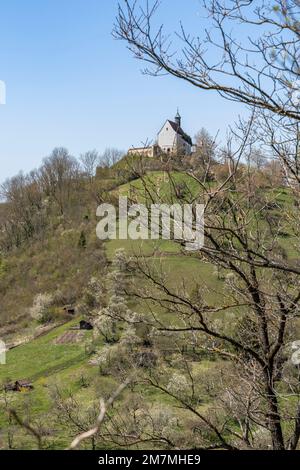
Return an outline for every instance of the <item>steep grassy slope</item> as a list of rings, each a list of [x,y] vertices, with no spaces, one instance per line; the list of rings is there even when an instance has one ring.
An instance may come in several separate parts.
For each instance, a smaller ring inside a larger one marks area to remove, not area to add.
[[[96,218],[85,221],[80,217],[80,223],[57,224],[46,238],[29,243],[2,258],[0,266],[0,313],[5,339],[13,336],[14,330],[25,332],[35,328],[36,324],[27,314],[35,295],[42,292],[60,292],[60,304],[80,302],[84,287],[92,276],[101,273],[106,264],[106,259],[112,261],[116,249],[123,248],[130,255],[143,255],[152,266],[162,267],[166,274],[166,282],[174,288],[185,284],[191,293],[198,285],[206,286],[205,301],[214,303],[224,288],[224,278],[217,273],[211,265],[202,261],[196,255],[189,255],[176,243],[169,241],[151,241],[113,240],[106,242],[104,248],[95,236]],[[8,418],[7,409],[14,408],[22,418],[27,420],[42,431],[44,448],[64,449],[81,429],[69,422],[61,423],[57,396],[57,389],[64,398],[69,397],[73,406],[79,406],[79,422],[87,425],[93,422],[98,406],[100,397],[106,398],[130,371],[126,358],[127,352],[121,349],[113,360],[109,372],[90,363],[95,349],[103,350],[107,347],[101,339],[93,340],[93,333],[87,332],[79,343],[69,344],[56,344],[56,339],[80,321],[79,317],[32,341],[8,352],[6,365],[0,366],[0,383],[22,379],[32,380],[34,387],[33,391],[26,393],[11,393],[1,395],[0,448],[8,448],[9,436],[13,434],[12,446],[19,448],[36,448],[36,440]],[[136,400],[147,404],[150,410],[166,411],[173,417],[175,408],[172,399],[144,384],[124,391],[112,413],[116,417],[120,409],[126,414],[126,408]],[[197,376],[197,394],[200,398],[196,405],[200,411],[207,410],[213,404],[208,397],[205,387],[209,377],[218,374],[221,366],[227,367],[226,361],[212,361],[198,353],[196,361],[192,354],[189,358],[190,366]],[[168,201],[178,198],[163,172],[153,172],[146,177],[149,188]],[[192,423],[186,413],[176,407],[175,437],[185,446],[189,439],[188,434],[182,438],[182,430],[192,429]],[[140,179],[119,187],[114,193],[135,197],[141,202],[147,197]],[[194,179],[175,172],[173,176],[182,194],[193,197],[198,187]],[[182,373],[182,365],[175,356],[164,366],[163,374]],[[292,258],[294,254],[291,234],[282,234],[280,242],[287,252],[287,256]],[[284,190],[279,190],[276,194],[270,194],[271,199],[276,199],[279,204],[289,205],[289,194]],[[131,299],[130,306],[134,311],[142,311],[150,307],[145,302]],[[222,318],[231,328],[232,312],[228,311]],[[85,235],[86,247],[78,246],[82,231]],[[160,373],[161,362],[153,369],[153,373]],[[166,448],[166,443],[155,443],[156,448]],[[157,315],[166,315],[163,310],[157,309]],[[275,217],[277,208],[270,210]],[[85,447],[89,447],[93,444],[88,440]],[[55,320],[60,319],[59,309]],[[170,314],[168,320],[173,320]]]

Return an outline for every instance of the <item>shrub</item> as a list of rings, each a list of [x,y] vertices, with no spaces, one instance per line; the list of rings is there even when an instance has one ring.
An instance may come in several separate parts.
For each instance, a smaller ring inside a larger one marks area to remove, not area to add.
[[[52,305],[53,299],[52,295],[47,293],[40,293],[35,296],[32,307],[30,309],[30,314],[32,318],[43,323],[48,321],[47,319],[49,306],[50,307]]]

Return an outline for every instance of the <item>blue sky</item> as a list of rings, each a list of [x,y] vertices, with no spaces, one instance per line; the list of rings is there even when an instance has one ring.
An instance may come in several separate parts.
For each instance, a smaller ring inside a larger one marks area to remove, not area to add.
[[[111,32],[117,10],[117,0],[2,0],[0,10],[1,19],[0,38],[0,80],[5,81],[7,89],[7,104],[0,107],[0,181],[20,171],[28,171],[38,166],[46,155],[56,146],[66,146],[75,157],[87,150],[95,148],[100,152],[110,146],[126,149],[147,139],[153,139],[166,118],[173,118],[178,106],[182,115],[184,128],[192,137],[203,125],[213,136],[220,129],[220,137],[224,136],[227,126],[237,119],[242,109],[236,104],[225,101],[216,94],[200,91],[171,77],[155,78],[141,74],[142,63],[133,59],[125,44],[112,38]],[[181,18],[187,27],[196,32],[204,28],[198,0],[163,0],[160,11],[161,19],[172,32],[176,29]]]

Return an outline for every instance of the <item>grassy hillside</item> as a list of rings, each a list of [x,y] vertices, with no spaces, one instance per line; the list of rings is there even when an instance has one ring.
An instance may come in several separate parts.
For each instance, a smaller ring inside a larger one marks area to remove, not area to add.
[[[101,243],[94,238],[94,222],[82,222],[77,229],[69,222],[67,229],[60,225],[52,229],[51,234],[44,239],[31,242],[3,258],[0,283],[2,295],[1,301],[2,330],[9,339],[19,336],[26,336],[35,331],[37,324],[28,314],[35,295],[41,292],[61,291],[60,299],[61,305],[65,303],[79,303],[86,285],[91,276],[100,274],[106,257],[111,262],[117,249],[123,248],[130,255],[141,255],[149,257],[149,261],[163,265],[168,275],[168,282],[173,285],[182,283],[192,277],[195,283],[189,284],[191,288],[205,279],[215,289],[222,288],[222,281],[218,281],[212,267],[186,255],[178,244],[165,240],[151,241],[112,240],[105,243],[104,252]],[[96,396],[108,396],[121,380],[114,369],[119,367],[116,363],[110,373],[105,373],[96,366],[89,363],[95,350],[104,347],[103,342],[93,339],[93,333],[88,332],[75,344],[56,344],[56,339],[79,322],[80,316],[56,328],[47,334],[9,351],[7,355],[7,364],[0,367],[0,380],[2,384],[20,379],[32,381],[34,389],[30,392],[6,394],[6,398],[2,397],[3,408],[13,407],[24,418],[28,410],[31,423],[47,422],[43,440],[45,448],[65,448],[78,430],[71,426],[69,430],[60,425],[56,412],[52,414],[53,406],[57,408],[57,399],[53,399],[57,388],[64,397],[72,396],[72,400],[82,403],[86,414],[90,414],[89,409],[97,406]],[[35,439],[8,419],[7,412],[3,412],[1,420],[1,447],[6,448],[8,444],[8,436],[13,429],[15,445],[19,448],[30,448],[36,446]],[[163,395],[148,388],[137,386],[133,391],[137,399],[146,401],[152,410],[161,410],[167,406],[172,414],[172,403]],[[155,172],[148,176],[156,186],[160,185],[166,198],[171,195],[170,186],[164,181],[165,177],[162,172]],[[120,186],[119,193],[130,195],[131,185],[139,190],[143,187],[139,180]],[[200,368],[199,373],[206,374],[214,365],[209,366],[205,359],[200,366],[196,361],[194,367]],[[120,407],[125,406],[132,392],[124,391],[120,401]],[[141,302],[131,301],[130,306],[137,311],[145,309],[145,305]],[[61,315],[61,310],[57,307],[53,321],[67,321]],[[82,248],[78,244],[82,230],[86,237],[86,247]],[[186,183],[186,178],[179,174],[175,174],[176,181]],[[170,365],[170,373],[177,370],[177,366]],[[181,436],[181,424],[176,433]],[[205,399],[201,406],[205,408],[207,404]],[[187,419],[183,413],[182,419]]]
[[[163,448],[198,446],[197,421],[194,416],[178,407],[178,402],[158,389],[153,388],[146,379],[149,367],[141,364],[141,358],[148,357],[151,362],[151,376],[178,381],[184,395],[184,378],[190,374],[196,377],[193,391],[192,404],[199,413],[209,413],[214,409],[215,399],[223,390],[219,377],[225,370],[234,376],[234,370],[228,361],[203,352],[201,343],[194,346],[191,334],[179,336],[178,341],[169,336],[155,338],[155,355],[146,343],[150,340],[146,325],[137,325],[138,339],[128,331],[125,322],[119,322],[113,336],[117,336],[117,340],[108,341],[92,332],[77,335],[78,331],[73,329],[81,319],[96,308],[87,293],[90,280],[95,277],[107,287],[116,251],[122,249],[129,256],[142,256],[150,267],[163,271],[166,285],[174,290],[183,288],[192,296],[197,294],[198,286],[202,288],[201,302],[214,305],[227,292],[226,271],[218,271],[197,253],[188,253],[176,242],[164,240],[111,240],[103,243],[97,240],[95,233],[96,219],[95,187],[86,185],[84,198],[75,195],[71,209],[64,217],[53,216],[46,232],[29,240],[0,257],[0,335],[7,342],[17,338],[29,341],[7,352],[7,364],[0,366],[0,381],[3,385],[23,378],[33,383],[33,390],[26,392],[1,392],[0,448],[36,448],[37,441],[26,428],[18,426],[8,413],[8,409],[14,409],[22,420],[31,423],[42,437],[40,445],[44,448],[62,449],[67,447],[74,436],[87,429],[94,423],[101,397],[108,398],[122,380],[134,371],[140,378],[124,391],[109,414],[107,433],[115,438],[88,440],[82,446],[86,448],[117,448],[124,445],[114,431],[140,428],[141,435],[127,441],[127,446],[137,448]],[[144,178],[125,183],[109,191],[109,197],[125,195],[140,202],[151,200],[150,194],[167,202],[180,201],[182,197],[193,200],[199,188],[199,183],[193,178],[178,172],[171,172],[171,183],[166,173],[152,170]],[[40,293],[53,295],[55,299],[48,312],[50,324],[64,323],[36,339],[32,339],[40,324],[29,315],[35,298]],[[174,325],[173,314],[165,311],[165,305],[158,306],[142,299],[128,298],[127,303],[133,313],[152,313],[160,321]],[[263,196],[272,201],[266,213],[275,219],[281,207],[293,210],[288,190],[263,189]],[[233,308],[216,315],[212,320],[223,324],[223,331],[234,332],[238,322]],[[297,252],[293,244],[293,234],[284,232],[284,226],[278,242],[292,260]],[[78,307],[76,317],[70,321],[61,311],[64,304],[71,304]],[[134,285],[147,287],[147,282],[134,273],[129,276]],[[139,424],[130,421],[135,414],[135,408],[143,415]],[[104,307],[109,297],[105,289],[101,294]],[[109,354],[103,363],[95,362],[96,357]],[[97,191],[102,191],[101,178],[96,181]],[[262,228],[267,227],[264,213],[260,222]],[[66,333],[73,335],[73,341],[65,341]],[[160,438],[167,433],[169,442]],[[214,183],[209,183],[207,189],[214,189]],[[146,194],[144,187],[145,181],[149,190]]]

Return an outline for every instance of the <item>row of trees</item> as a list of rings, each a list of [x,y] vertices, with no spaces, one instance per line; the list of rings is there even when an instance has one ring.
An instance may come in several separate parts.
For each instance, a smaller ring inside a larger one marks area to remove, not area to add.
[[[97,205],[107,198],[108,191],[118,184],[139,176],[140,171],[165,168],[163,162],[150,159],[140,165],[132,167],[130,163],[112,171],[110,170],[123,156],[124,152],[114,148],[107,148],[102,155],[95,150],[88,151],[76,159],[64,148],[55,148],[49,157],[45,158],[40,168],[26,175],[21,173],[5,181],[0,187],[0,197],[6,203],[0,215],[0,221],[2,229],[1,247],[6,250],[14,246],[19,246],[24,240],[28,240],[35,234],[42,233],[49,224],[52,215],[56,214],[61,217],[65,217],[82,197]],[[172,157],[171,168],[180,169],[193,166],[197,171],[203,171],[208,163],[212,164],[223,158],[223,154],[214,140],[204,128],[195,137],[197,152],[189,159],[185,160],[182,156]],[[95,179],[96,171],[99,178]],[[102,181],[108,178],[109,182]]]

